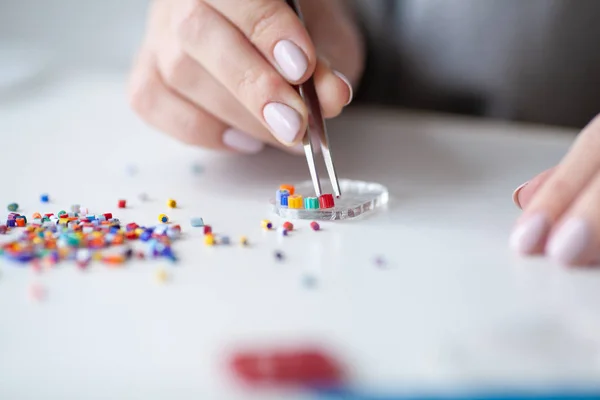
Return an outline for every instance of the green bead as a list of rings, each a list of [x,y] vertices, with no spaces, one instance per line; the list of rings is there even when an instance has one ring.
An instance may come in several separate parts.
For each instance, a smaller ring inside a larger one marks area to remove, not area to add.
[[[58,216],[59,218],[63,215],[67,214],[66,211],[62,210],[58,212]]]
[[[307,197],[305,198],[304,199],[304,208],[307,209],[318,209],[319,207],[319,205],[318,198],[314,197]]]
[[[17,203],[10,203],[7,207],[9,211],[14,212],[16,212],[17,211],[19,206],[18,205]]]

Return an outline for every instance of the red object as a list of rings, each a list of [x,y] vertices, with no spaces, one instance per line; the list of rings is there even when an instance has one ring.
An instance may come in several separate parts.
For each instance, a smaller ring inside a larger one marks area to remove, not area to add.
[[[210,234],[212,233],[212,229],[210,225],[205,225],[204,228],[204,233],[205,235]]]
[[[320,229],[320,225],[315,221],[311,222],[310,225],[311,229],[315,230],[313,231],[318,231]]]
[[[288,231],[292,231],[294,227],[292,223],[288,221],[286,221],[285,223],[284,221],[283,228],[286,229]]]
[[[268,353],[258,353],[244,352],[235,354],[231,361],[231,367],[236,375],[248,383],[258,384],[263,383],[273,383],[285,385],[298,385],[309,386],[313,385],[326,386],[339,384],[342,380],[343,373],[339,364],[328,355],[319,350],[313,349],[302,349],[294,351],[283,351]]]
[[[135,223],[130,223],[126,225],[126,229],[130,231],[133,231],[139,227],[139,225]]]
[[[48,213],[44,214],[46,217],[50,217],[54,215],[53,213]]]
[[[126,200],[119,200],[118,203],[118,208],[126,208]]]
[[[333,208],[335,204],[334,202],[334,198],[332,194],[324,194],[319,197],[319,205],[321,209]]]
[[[175,225],[170,229],[175,230],[180,232],[181,230],[181,226],[179,225]]]
[[[102,215],[108,220],[113,218],[113,217],[112,213],[106,213]]]
[[[125,233],[125,237],[129,240],[135,240],[139,237],[138,236],[134,231],[130,231]]]

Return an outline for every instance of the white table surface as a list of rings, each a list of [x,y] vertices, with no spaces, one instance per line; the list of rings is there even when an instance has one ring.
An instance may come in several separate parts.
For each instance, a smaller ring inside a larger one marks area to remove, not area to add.
[[[0,399],[201,399],[282,398],[280,393],[246,393],[233,383],[222,363],[225,352],[246,345],[292,345],[306,342],[323,344],[350,366],[355,384],[378,389],[417,388],[490,383],[504,385],[593,384],[600,376],[599,271],[565,269],[541,259],[522,260],[507,250],[507,238],[518,211],[510,199],[513,188],[535,174],[559,161],[576,133],[554,128],[487,122],[460,118],[373,110],[352,111],[330,124],[339,174],[345,178],[371,180],[387,185],[392,195],[388,209],[360,220],[322,224],[324,230],[314,234],[304,222],[292,236],[280,242],[275,234],[261,231],[259,221],[269,215],[266,202],[280,183],[307,180],[305,160],[271,150],[254,157],[227,156],[188,148],[145,126],[127,107],[121,75],[70,74],[0,103],[0,217],[5,220],[7,203],[17,201],[24,213],[56,211],[78,202],[97,212],[113,211],[120,220],[152,225],[170,197],[177,199],[181,208],[168,212],[174,222],[181,223],[187,237],[173,246],[182,260],[176,267],[164,262],[133,262],[118,270],[97,264],[84,273],[67,263],[40,275],[0,259]],[[201,216],[217,230],[235,237],[248,234],[253,247],[204,247],[201,232],[188,226],[190,216]],[[28,298],[27,287],[37,281],[49,291],[46,301],[37,304]],[[173,277],[167,285],[153,282],[153,271],[163,265]],[[317,289],[303,288],[300,278],[308,271],[319,277]],[[389,261],[389,268],[375,268],[372,259],[380,253]],[[272,250],[280,248],[287,256],[285,263],[275,263]],[[117,210],[117,198],[129,199],[129,209]],[[52,204],[39,204],[40,193],[49,192]],[[199,176],[190,171],[195,162],[206,167]],[[145,204],[136,199],[143,191],[153,199]],[[131,177],[125,170],[134,164],[140,172]]]

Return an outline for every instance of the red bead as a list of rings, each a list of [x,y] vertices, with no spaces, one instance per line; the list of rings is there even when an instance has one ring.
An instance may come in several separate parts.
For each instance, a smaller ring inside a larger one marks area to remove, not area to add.
[[[335,204],[334,202],[334,198],[332,194],[324,194],[319,197],[319,205],[321,209],[333,208]]]
[[[292,223],[288,221],[286,221],[285,223],[284,221],[283,228],[286,229],[288,231],[292,231],[294,227]]]
[[[204,229],[204,234],[207,235],[205,234],[210,234],[212,233],[212,229],[210,225],[205,225],[203,229]]]
[[[320,229],[320,225],[315,221],[314,221],[310,223],[310,227],[315,231],[321,230]]]
[[[175,225],[171,227],[172,230],[179,231],[180,233],[181,229],[181,226],[179,225]]]
[[[121,208],[126,208],[126,200],[119,200],[118,203],[118,207]]]
[[[126,229],[129,231],[133,231],[139,227],[140,226],[135,223],[130,223],[126,225]]]
[[[53,213],[48,213],[44,214],[46,217],[50,217],[54,215]]]
[[[102,215],[108,220],[113,218],[113,217],[112,213],[106,213]]]
[[[313,385],[325,386],[339,384],[343,377],[341,368],[336,361],[326,354],[318,350],[305,349],[297,351],[274,352],[269,354],[247,353],[239,353],[234,356],[231,363],[231,367],[238,376],[249,383],[267,383]]]

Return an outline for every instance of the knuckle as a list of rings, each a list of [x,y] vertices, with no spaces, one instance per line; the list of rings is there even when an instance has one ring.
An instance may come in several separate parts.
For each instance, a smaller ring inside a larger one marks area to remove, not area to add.
[[[156,92],[155,88],[156,82],[148,75],[137,77],[132,79],[129,87],[128,96],[130,107],[140,115],[145,116],[149,114],[154,110],[156,102]]]
[[[258,92],[267,95],[278,91],[282,84],[282,79],[277,75],[261,69],[257,67],[246,70],[242,72],[236,86],[237,92],[242,96],[254,97],[254,94]]]
[[[208,23],[212,17],[208,6],[201,1],[196,1],[189,4],[177,20],[175,28],[178,38],[184,42],[194,42],[204,37],[207,29]]]
[[[190,58],[183,52],[179,52],[172,57],[172,58],[165,62],[162,73],[164,81],[171,86],[178,86],[181,84],[181,80],[185,77],[186,73],[189,68]]]
[[[250,41],[254,42],[264,36],[264,35],[275,22],[278,21],[281,13],[281,4],[278,2],[266,2],[261,6],[256,8],[252,14],[249,17],[245,34]]]

